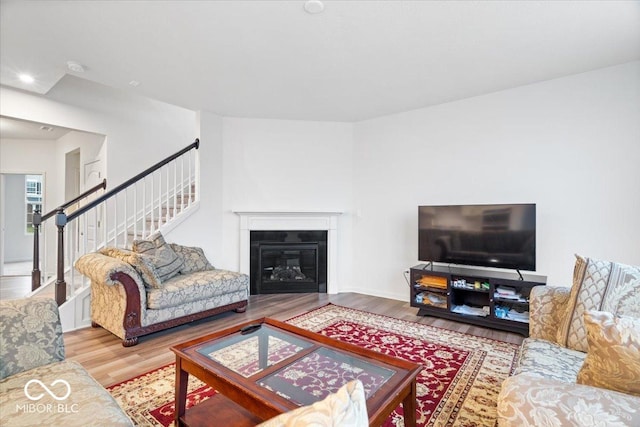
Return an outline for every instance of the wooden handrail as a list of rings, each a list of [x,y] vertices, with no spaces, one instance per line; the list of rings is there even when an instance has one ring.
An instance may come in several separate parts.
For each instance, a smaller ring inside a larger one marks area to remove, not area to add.
[[[178,152],[168,157],[152,166],[130,179],[119,185],[110,191],[70,214],[67,218],[68,222],[69,222],[110,198],[117,194],[126,188],[132,185],[167,164],[186,153],[192,149],[199,149],[199,140],[197,137],[194,142]]]
[[[106,177],[102,182],[84,192],[72,200],[68,201],[46,214],[41,217],[40,222],[44,221],[53,216],[57,213],[62,209],[63,210],[83,199],[87,197],[93,193],[101,189],[106,189],[107,183]]]
[[[37,211],[34,214],[34,231],[36,235],[34,239],[34,268],[32,272],[32,291],[41,286],[41,273],[39,269],[39,244],[37,235],[39,231],[40,224],[48,218],[55,216],[55,224],[57,228],[57,279],[55,283],[55,294],[58,305],[63,304],[66,300],[66,284],[64,276],[64,229],[67,223],[73,220],[129,187],[174,160],[193,149],[199,149],[199,140],[197,137],[194,142],[176,153],[159,162],[82,207],[67,216],[64,210],[97,189],[106,187],[106,180],[74,199],[67,202],[61,206],[43,216]]]
[[[101,189],[105,189],[107,185],[106,177],[102,182],[87,190],[75,198],[66,202],[48,213],[44,215],[40,214],[39,210],[35,211],[32,219],[32,223],[34,230],[33,252],[32,285],[32,291],[34,291],[40,287],[41,283],[41,277],[39,253],[40,252],[39,247],[40,229],[42,222],[56,215],[62,213],[64,216],[64,209],[74,204]]]

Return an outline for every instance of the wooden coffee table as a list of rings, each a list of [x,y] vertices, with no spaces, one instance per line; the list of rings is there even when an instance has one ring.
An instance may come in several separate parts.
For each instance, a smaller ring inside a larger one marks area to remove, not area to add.
[[[263,318],[248,322],[171,347],[176,356],[176,426],[218,425],[251,426],[280,414],[322,399],[352,379],[358,378],[364,385],[370,426],[380,426],[399,404],[403,405],[405,427],[416,426],[416,378],[422,367],[416,364],[336,340],[269,318]],[[213,397],[186,410],[187,385],[190,373],[218,391]]]

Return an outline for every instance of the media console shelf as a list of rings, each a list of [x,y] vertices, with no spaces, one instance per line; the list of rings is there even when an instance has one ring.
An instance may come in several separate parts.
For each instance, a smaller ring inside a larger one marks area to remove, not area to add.
[[[419,308],[417,315],[427,315],[518,333],[528,337],[529,331],[529,322],[528,317],[530,292],[532,287],[546,284],[546,276],[523,274],[521,280],[517,273],[435,265],[418,265],[410,269],[411,300],[409,305]]]

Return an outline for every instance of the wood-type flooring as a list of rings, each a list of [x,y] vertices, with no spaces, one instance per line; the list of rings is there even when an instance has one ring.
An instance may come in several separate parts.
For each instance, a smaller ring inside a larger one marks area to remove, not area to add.
[[[270,317],[280,320],[285,320],[330,303],[343,306],[474,335],[517,344],[522,343],[523,337],[517,334],[480,327],[433,317],[418,317],[416,308],[410,307],[408,302],[354,293],[343,293],[334,295],[316,294],[275,294],[251,296],[245,313],[229,312],[149,335],[140,337],[138,345],[126,348],[121,345],[121,340],[109,332],[101,328],[87,328],[64,333],[67,359],[75,360],[82,364],[96,380],[106,387],[118,383],[175,361],[175,357],[169,348],[173,345],[249,320],[264,317]]]

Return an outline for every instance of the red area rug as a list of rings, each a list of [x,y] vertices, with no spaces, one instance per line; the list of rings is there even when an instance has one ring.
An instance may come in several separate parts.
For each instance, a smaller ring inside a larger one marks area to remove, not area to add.
[[[496,400],[502,382],[511,372],[518,350],[518,345],[473,336],[330,304],[289,320],[291,324],[383,353],[422,364],[424,368],[417,379],[417,426],[494,426],[496,418]],[[138,426],[172,426],[174,410],[173,404],[175,372],[172,364],[108,388],[110,392]],[[213,395],[215,391],[190,376],[187,408]],[[386,421],[385,426],[404,426],[401,405]]]

